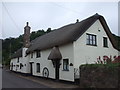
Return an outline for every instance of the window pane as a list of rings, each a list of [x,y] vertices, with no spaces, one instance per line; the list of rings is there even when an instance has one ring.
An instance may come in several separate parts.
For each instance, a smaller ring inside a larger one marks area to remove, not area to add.
[[[90,45],[92,45],[92,40],[90,40]]]
[[[96,43],[97,42],[93,41],[93,45],[96,45]]]
[[[63,59],[63,70],[69,70],[69,60],[67,59]]]
[[[41,55],[40,51],[36,51],[36,55],[37,59],[39,57],[41,57]]]
[[[104,47],[108,47],[108,42],[106,37],[103,37],[103,45]]]
[[[93,41],[95,41],[95,36],[93,36]]]
[[[31,53],[31,58],[33,58],[33,53]]]
[[[87,33],[87,37],[86,44],[92,45],[96,45],[96,35],[88,34]]]
[[[92,35],[90,35],[90,40],[92,40]]]
[[[37,72],[40,73],[40,64],[38,62],[36,68],[37,68]]]
[[[19,62],[19,56],[17,62],[18,64]]]

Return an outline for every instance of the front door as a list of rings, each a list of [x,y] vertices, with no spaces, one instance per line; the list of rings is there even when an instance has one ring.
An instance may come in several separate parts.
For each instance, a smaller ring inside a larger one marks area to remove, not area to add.
[[[30,63],[30,73],[32,76],[33,72],[32,63]]]
[[[58,80],[59,80],[59,69],[60,65],[59,67],[60,63],[59,65],[59,60],[56,60],[55,65],[55,79]]]

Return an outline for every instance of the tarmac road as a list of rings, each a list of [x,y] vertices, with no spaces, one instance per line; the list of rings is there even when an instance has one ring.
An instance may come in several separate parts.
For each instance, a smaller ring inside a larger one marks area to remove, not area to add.
[[[3,69],[3,70],[0,68],[0,72],[2,70],[2,84],[2,88],[49,88],[49,87],[36,82],[23,78],[19,77],[13,73],[12,74],[9,70]]]

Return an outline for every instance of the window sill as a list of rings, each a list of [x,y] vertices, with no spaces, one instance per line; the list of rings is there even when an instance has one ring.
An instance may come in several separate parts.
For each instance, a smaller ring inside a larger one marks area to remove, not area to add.
[[[35,58],[39,58],[41,57],[37,57]]]
[[[107,46],[102,46],[105,48],[110,48]]]
[[[41,72],[36,72],[39,73]]]
[[[87,44],[86,45],[92,46],[96,46],[97,48],[97,45]]]
[[[70,71],[68,70],[61,70],[64,71]]]

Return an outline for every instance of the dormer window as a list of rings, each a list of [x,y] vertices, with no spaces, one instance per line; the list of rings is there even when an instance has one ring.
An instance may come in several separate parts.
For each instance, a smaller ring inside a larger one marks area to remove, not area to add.
[[[39,49],[37,52],[36,50],[36,58],[42,57],[41,56],[40,50]]]
[[[90,34],[86,34],[87,36],[86,40],[86,44],[89,45],[96,46],[97,44],[96,35]]]

